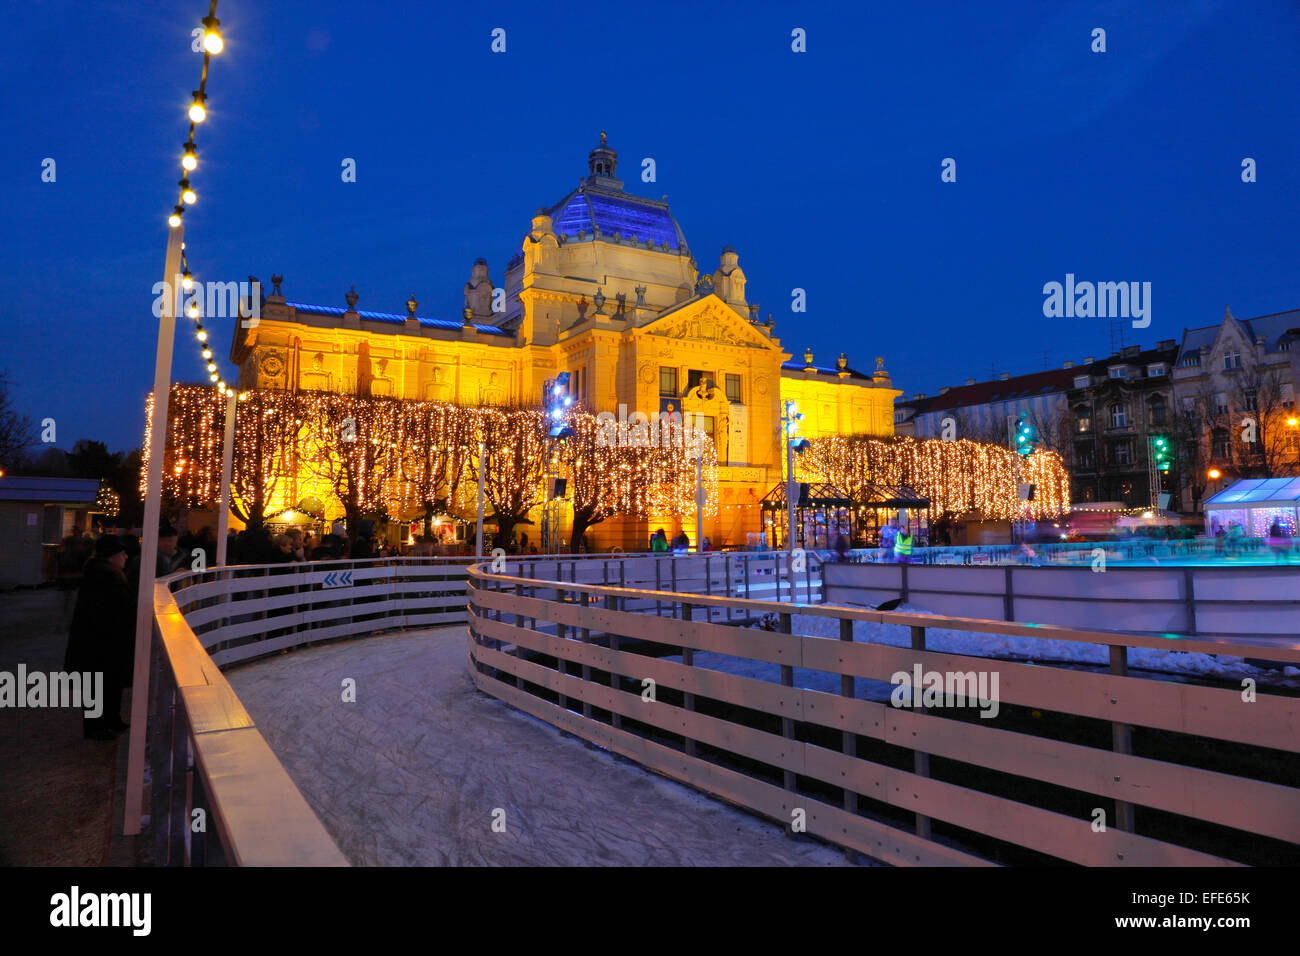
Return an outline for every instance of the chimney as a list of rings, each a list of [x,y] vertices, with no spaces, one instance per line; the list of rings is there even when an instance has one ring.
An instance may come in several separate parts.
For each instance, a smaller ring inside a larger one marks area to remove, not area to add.
[[[1137,355],[1141,351],[1141,347],[1138,345],[1132,345],[1130,346],[1125,346],[1120,353],[1122,357],[1131,357]]]
[[[1095,359],[1093,356],[1085,357],[1084,362],[1086,364],[1090,364],[1094,363]]]
[[[1072,369],[1074,365],[1073,361],[1068,360],[1063,363],[1063,369]]]
[[[945,394],[950,390],[950,386],[944,386],[940,388],[939,394],[941,395]]]
[[[1010,372],[1003,372],[999,374],[999,379],[1003,381],[1009,380],[1010,376]]]
[[[970,386],[971,385],[975,385],[977,382],[977,380],[973,378],[970,378],[964,381],[964,385]]]
[[[916,400],[927,398],[926,393],[915,393],[912,398]]]
[[[1157,343],[1157,350],[1169,350],[1174,348],[1176,344],[1174,340],[1163,340]]]

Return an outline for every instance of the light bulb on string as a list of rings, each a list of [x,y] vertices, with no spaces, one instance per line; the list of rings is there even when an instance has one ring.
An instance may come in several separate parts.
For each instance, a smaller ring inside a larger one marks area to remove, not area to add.
[[[219,20],[214,16],[210,15],[201,21],[204,26],[203,45],[205,50],[211,54],[220,54],[224,48],[224,42],[219,30]]]
[[[191,172],[197,168],[197,157],[195,144],[191,140],[183,144],[184,151],[182,156],[181,163],[184,170]]]
[[[206,96],[204,92],[197,90],[193,92],[194,99],[188,111],[189,119],[195,123],[202,123],[206,117]]]

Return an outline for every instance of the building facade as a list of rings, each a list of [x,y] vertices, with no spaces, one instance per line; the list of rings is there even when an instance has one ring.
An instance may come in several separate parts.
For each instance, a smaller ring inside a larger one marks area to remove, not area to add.
[[[1184,331],[1173,370],[1181,457],[1195,465],[1186,469],[1181,495],[1184,510],[1198,511],[1202,501],[1238,478],[1275,477],[1300,474],[1300,423],[1297,419],[1295,394],[1300,372],[1300,309],[1247,319],[1239,319],[1227,308],[1219,324]]]
[[[855,370],[842,353],[833,365],[815,364],[809,351],[798,361],[784,349],[771,318],[761,322],[735,248],[723,248],[715,271],[702,274],[668,203],[629,194],[616,176],[618,157],[603,135],[588,157],[588,174],[576,190],[535,213],[519,247],[506,264],[503,286],[495,286],[486,259],[477,260],[463,289],[465,306],[458,321],[420,316],[418,301],[408,300],[406,314],[358,310],[355,288],[345,296],[347,309],[288,300],[276,276],[258,322],[237,329],[230,356],[239,368],[239,387],[314,390],[475,405],[540,406],[545,383],[566,371],[574,404],[593,413],[692,413],[714,441],[719,462],[719,518],[704,530],[715,545],[744,542],[746,533],[760,529],[759,500],[782,477],[781,402],[794,399],[804,414],[802,434],[892,435],[895,390],[881,358],[868,373]],[[592,531],[597,546],[644,547],[648,522],[612,520]]]
[[[1174,457],[1168,473],[1157,469],[1153,442],[1162,437],[1172,450],[1176,428],[1172,367],[1178,351],[1175,341],[1166,339],[1147,351],[1138,346],[1129,346],[1105,359],[1076,368],[1072,388],[1065,394],[1069,413],[1069,460],[1073,502],[1121,502],[1132,508],[1176,503],[1179,477],[1186,464]],[[1172,496],[1161,500],[1162,492]]]

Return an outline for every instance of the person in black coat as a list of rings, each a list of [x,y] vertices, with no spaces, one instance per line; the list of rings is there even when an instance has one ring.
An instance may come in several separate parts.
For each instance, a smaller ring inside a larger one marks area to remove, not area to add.
[[[375,557],[375,551],[371,540],[374,524],[370,519],[364,519],[359,522],[359,529],[358,534],[352,545],[350,555],[351,559],[367,559]]]
[[[102,714],[96,718],[83,718],[83,732],[86,739],[111,740],[127,726],[120,718],[122,689],[129,683],[133,657],[135,622],[135,603],[124,572],[127,556],[124,546],[116,536],[104,535],[96,542],[94,558],[86,565],[77,597],[64,664],[66,671],[103,673]]]

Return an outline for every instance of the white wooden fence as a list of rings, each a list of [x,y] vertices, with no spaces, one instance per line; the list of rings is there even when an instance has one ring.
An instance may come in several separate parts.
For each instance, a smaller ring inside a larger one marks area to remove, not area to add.
[[[517,574],[491,574],[481,567],[470,570],[470,653],[478,688],[546,722],[692,786],[844,847],[896,864],[987,864],[1024,850],[1056,860],[1089,865],[1227,865],[1250,860],[1300,859],[1300,700],[1284,694],[1170,682],[1129,673],[1130,649],[1149,648],[1246,657],[1257,647],[816,605],[799,607],[737,598],[585,583],[561,572],[548,580]],[[941,674],[997,672],[1003,719],[986,720],[944,708],[904,709],[858,693],[864,679],[883,683],[916,667]],[[927,651],[928,628],[1012,635],[1109,647],[1109,674]],[[858,621],[910,627],[911,648],[852,641]],[[1146,743],[1161,735],[1184,735],[1179,761],[1132,753],[1135,726]],[[831,637],[795,633],[791,612],[830,622]],[[1004,715],[1014,708],[1020,718],[1048,713],[1051,730],[1028,732],[1024,718],[1010,726]],[[727,626],[728,618],[778,618],[776,632]],[[1300,648],[1270,648],[1269,657],[1300,664]],[[703,653],[722,655],[742,666],[696,665]],[[838,682],[838,691],[815,688],[817,672]],[[1168,813],[1209,824],[1170,827]],[[1097,741],[1093,721],[1105,722],[1109,747]],[[942,774],[931,773],[931,758],[947,761]],[[659,695],[646,699],[651,680]]]

